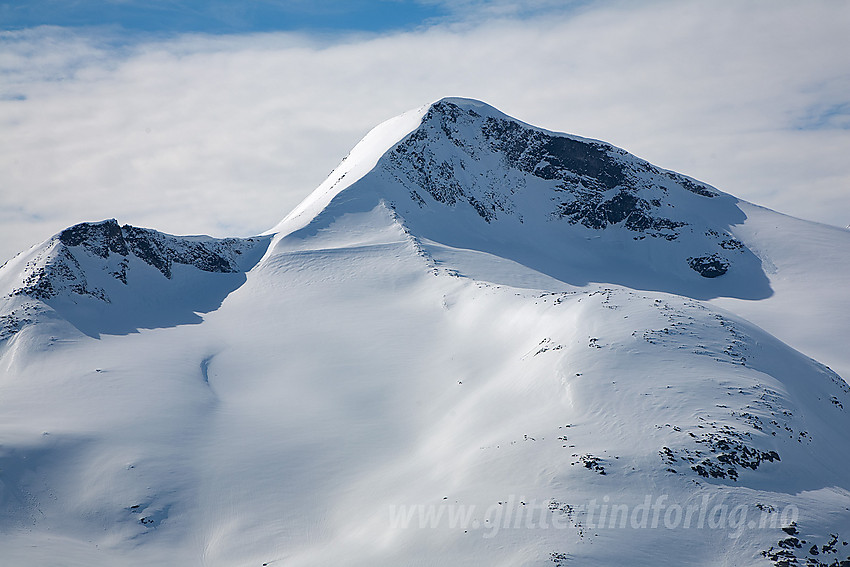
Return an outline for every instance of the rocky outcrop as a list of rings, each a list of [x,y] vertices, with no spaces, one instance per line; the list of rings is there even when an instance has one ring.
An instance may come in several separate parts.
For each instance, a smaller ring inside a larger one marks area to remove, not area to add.
[[[695,257],[688,258],[688,265],[695,271],[704,277],[709,278],[713,278],[721,276],[725,274],[729,267],[729,262],[717,254],[707,255],[709,256]]]
[[[135,258],[156,269],[167,279],[172,279],[174,265],[191,266],[205,272],[236,273],[250,268],[242,259],[243,254],[257,246],[264,238],[234,238],[218,239],[207,237],[183,237],[164,234],[153,230],[118,224],[115,219],[94,223],[82,223],[64,230],[52,239],[52,243],[26,265],[21,287],[14,289],[11,295],[24,295],[44,301],[53,298],[63,292],[89,296],[108,302],[109,297],[102,287],[90,283],[91,275],[83,265],[94,260],[99,268],[124,285],[128,284],[130,260]]]
[[[432,105],[423,116],[420,126],[397,144],[384,157],[385,170],[406,188],[412,201],[422,209],[434,203],[452,207],[469,205],[487,223],[510,219],[525,223],[565,222],[597,231],[615,227],[636,242],[649,238],[673,241],[687,239],[689,248],[696,244],[703,253],[683,259],[691,269],[706,278],[718,278],[732,267],[731,258],[744,252],[743,245],[728,232],[728,225],[707,225],[692,213],[703,208],[702,200],[709,204],[723,195],[709,186],[676,173],[664,170],[606,143],[545,131],[514,120],[482,104],[456,99],[444,99]],[[530,211],[545,213],[532,220]]]

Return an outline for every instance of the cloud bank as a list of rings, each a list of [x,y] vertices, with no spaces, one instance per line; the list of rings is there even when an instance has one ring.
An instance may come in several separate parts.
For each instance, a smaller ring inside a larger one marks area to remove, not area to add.
[[[192,34],[128,42],[108,31],[42,27],[0,35],[0,262],[73,223],[108,218],[178,234],[247,235],[266,231],[314,188],[373,125],[406,110],[448,95],[479,98],[531,124],[608,141],[658,165],[696,177],[738,197],[800,217],[842,226],[850,223],[850,42],[850,4],[829,2],[605,3],[520,16],[492,5],[483,19],[473,8],[458,18],[412,31],[339,36],[280,33],[215,36]]]

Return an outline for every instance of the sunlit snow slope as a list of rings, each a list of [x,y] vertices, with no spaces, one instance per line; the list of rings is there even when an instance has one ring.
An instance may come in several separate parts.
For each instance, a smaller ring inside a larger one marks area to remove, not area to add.
[[[663,170],[610,145],[530,127],[476,100],[445,99],[382,124],[365,138],[321,187],[267,235],[248,239],[177,237],[107,221],[71,227],[0,268],[0,565],[281,565],[482,565],[841,565],[850,560],[850,389],[845,382],[848,295],[842,285],[850,257],[850,232],[792,219],[745,203],[693,179]]]

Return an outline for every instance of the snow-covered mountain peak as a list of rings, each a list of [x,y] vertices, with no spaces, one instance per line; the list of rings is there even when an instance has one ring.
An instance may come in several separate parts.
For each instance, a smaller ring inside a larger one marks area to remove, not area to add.
[[[734,227],[746,219],[736,199],[696,180],[657,167],[607,143],[541,129],[512,118],[481,101],[459,98],[445,98],[387,121],[366,135],[329,178],[276,228],[278,251],[304,247],[303,238],[321,232],[343,232],[334,224],[346,216],[345,227],[353,226],[350,216],[384,206],[393,210],[391,217],[416,239],[449,247],[484,252],[522,264],[572,285],[592,281],[623,284],[642,289],[670,291],[696,297],[726,296],[752,298],[767,297],[771,293],[759,261],[735,235]]]
[[[95,335],[102,332],[123,333],[142,327],[154,327],[201,320],[195,312],[207,312],[218,307],[226,295],[245,281],[244,273],[256,264],[268,242],[268,237],[218,239],[205,236],[175,236],[148,229],[119,224],[114,218],[105,221],[78,224],[61,231],[43,243],[12,259],[0,269],[0,293],[18,305],[9,315],[11,321],[29,320],[25,313],[32,310],[31,299],[48,306],[85,333]]]
[[[476,100],[444,99],[384,123],[364,138],[329,179],[270,235],[244,239],[173,236],[108,220],[72,226],[0,267],[0,552],[3,565],[343,565],[376,567],[401,565],[654,566],[686,564],[846,566],[850,556],[850,485],[847,481],[850,417],[850,362],[846,352],[850,234],[750,205],[684,176],[663,170],[610,145],[525,125]]]

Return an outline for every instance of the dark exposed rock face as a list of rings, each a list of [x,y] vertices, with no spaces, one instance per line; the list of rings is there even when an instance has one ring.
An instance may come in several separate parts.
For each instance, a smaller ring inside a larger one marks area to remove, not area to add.
[[[166,278],[171,278],[171,268],[173,263],[191,265],[206,272],[234,273],[240,271],[233,255],[240,255],[243,239],[230,238],[221,240],[207,239],[196,241],[186,237],[174,237],[149,229],[139,228],[128,225],[119,226],[115,219],[97,223],[82,223],[64,230],[59,236],[60,241],[68,247],[80,246],[90,253],[101,258],[107,258],[111,253],[123,256],[133,255],[159,270]],[[252,242],[251,238],[243,241]]]
[[[709,186],[679,174],[659,168],[607,143],[541,130],[474,104],[448,99],[433,104],[424,115],[419,126],[384,155],[382,172],[391,183],[398,183],[409,193],[413,206],[421,210],[443,205],[458,210],[470,207],[485,223],[566,224],[598,231],[614,229],[630,240],[669,241],[682,245],[678,260],[705,278],[718,278],[737,265],[733,259],[752,255],[728,228],[737,221],[735,205]],[[721,220],[714,225],[713,213],[702,215],[707,210],[727,212],[714,217]]]
[[[713,278],[721,276],[726,273],[729,267],[729,263],[717,254],[713,254],[708,256],[694,257],[688,259],[689,266],[695,271],[704,277],[709,278]]]
[[[102,268],[122,284],[128,284],[128,268],[133,257],[155,268],[166,278],[172,279],[174,264],[192,266],[205,272],[234,273],[243,271],[239,261],[242,254],[257,245],[261,239],[255,238],[240,239],[236,238],[218,239],[203,237],[178,237],[128,225],[120,226],[115,219],[94,223],[82,223],[64,230],[57,236],[58,246],[27,266],[22,286],[14,291],[12,295],[26,295],[38,300],[47,300],[66,290],[78,295],[88,295],[108,302],[109,298],[102,289],[90,284],[85,270],[81,265],[82,254],[102,261]]]
[[[653,235],[661,236],[671,241],[677,238],[674,229],[685,226],[686,223],[665,218],[652,216],[650,212],[652,205],[648,202],[625,190],[620,190],[612,197],[606,200],[603,194],[596,192],[588,192],[583,194],[583,198],[561,203],[558,207],[558,216],[567,218],[574,223],[580,223],[588,228],[603,229],[610,225],[618,224],[624,221],[624,226],[632,231],[641,232],[653,231]]]
[[[127,246],[130,252],[147,263],[155,267],[167,277],[171,278],[171,268],[173,263],[190,265],[207,272],[230,273],[240,271],[235,257],[242,253],[239,239],[230,238],[217,241],[195,241],[167,236],[152,230],[123,225],[122,229]]]
[[[647,186],[645,173],[649,173],[669,184],[706,198],[718,196],[714,190],[677,174],[661,170],[645,162],[625,159],[627,152],[603,143],[547,133],[512,120],[483,116],[471,109],[464,109],[447,100],[433,105],[423,118],[422,125],[392,151],[390,159],[398,176],[412,183],[411,196],[421,207],[425,203],[417,189],[422,189],[438,202],[449,205],[467,201],[486,222],[514,214],[513,193],[522,188],[523,181],[511,179],[505,183],[495,177],[480,179],[470,174],[464,164],[465,159],[480,160],[485,152],[499,157],[506,168],[542,180],[555,182],[551,216],[596,229],[619,224],[634,232],[672,240],[678,237],[677,229],[686,226],[686,222],[669,218],[662,213],[662,198],[669,188],[659,185]],[[456,159],[434,153],[440,139],[448,139],[458,150],[460,157]]]
[[[626,184],[627,178],[623,166],[608,157],[604,145],[580,141],[564,137],[556,137],[537,130],[526,128],[516,122],[491,118],[486,120],[482,130],[493,149],[503,153],[507,162],[510,166],[547,180],[562,180],[579,177],[583,177],[594,181],[594,185],[601,189],[611,189]]]
[[[67,246],[82,246],[89,252],[102,258],[108,257],[110,252],[126,256],[128,251],[121,229],[115,219],[97,223],[82,223],[66,229],[60,233],[59,238],[61,242]]]

